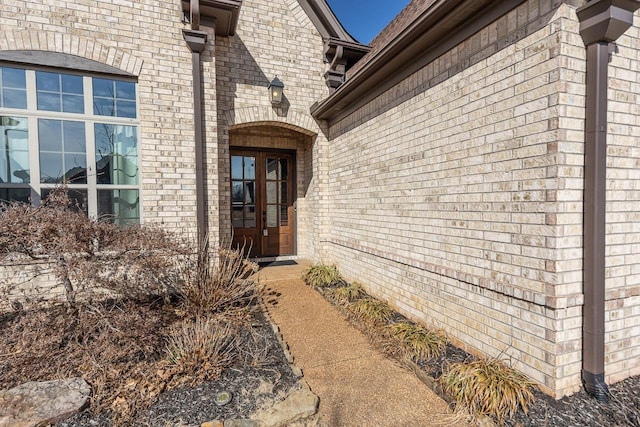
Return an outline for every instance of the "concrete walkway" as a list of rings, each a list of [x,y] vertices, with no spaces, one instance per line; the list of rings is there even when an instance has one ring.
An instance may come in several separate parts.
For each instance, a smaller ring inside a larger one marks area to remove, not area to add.
[[[264,267],[259,274],[259,281],[271,292],[277,294],[267,297],[267,305],[270,316],[279,327],[297,366],[303,370],[304,377],[311,389],[321,399],[317,421],[320,426],[416,426],[458,425],[459,420],[454,422],[446,403],[409,371],[374,348],[363,334],[348,323],[341,314],[316,291],[305,285],[301,279],[302,274],[307,265]]]

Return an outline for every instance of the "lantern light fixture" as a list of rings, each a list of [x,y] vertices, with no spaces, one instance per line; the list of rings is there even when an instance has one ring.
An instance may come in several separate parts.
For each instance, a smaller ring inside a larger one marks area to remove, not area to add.
[[[268,88],[270,96],[271,102],[273,104],[280,104],[282,101],[284,84],[276,75],[274,79],[270,82]]]

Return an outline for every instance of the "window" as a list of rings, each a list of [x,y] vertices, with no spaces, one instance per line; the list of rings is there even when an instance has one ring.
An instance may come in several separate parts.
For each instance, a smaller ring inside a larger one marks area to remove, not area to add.
[[[64,184],[68,187],[71,198],[91,216],[122,224],[140,222],[139,190],[139,158],[136,83],[131,81],[47,70],[26,69],[0,65],[0,201],[31,201],[37,205],[56,185]]]

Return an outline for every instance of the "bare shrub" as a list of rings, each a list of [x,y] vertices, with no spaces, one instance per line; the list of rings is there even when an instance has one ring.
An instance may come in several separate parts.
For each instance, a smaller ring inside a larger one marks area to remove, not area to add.
[[[67,301],[73,305],[79,296],[90,300],[95,292],[114,293],[131,298],[143,298],[149,295],[167,296],[174,293],[179,271],[179,258],[194,252],[187,241],[168,231],[153,227],[139,225],[123,227],[110,223],[93,220],[72,204],[64,187],[53,189],[51,194],[41,205],[37,206],[14,202],[0,208],[0,258],[7,264],[16,259],[25,258],[50,262],[57,279],[64,288]]]
[[[82,377],[92,386],[91,409],[96,414],[112,409],[117,420],[114,425],[130,425],[126,420],[153,402],[164,389],[168,378],[157,375],[165,364],[162,350],[168,326],[179,320],[171,308],[153,301],[122,301],[108,300],[87,305],[79,304],[72,310],[62,305],[50,306],[45,309],[7,314],[0,317],[3,338],[0,342],[0,389],[10,388],[26,381],[43,381],[55,378]]]
[[[196,317],[206,317],[223,311],[238,310],[247,310],[254,306],[259,294],[259,288],[257,282],[248,278],[259,269],[256,263],[251,262],[243,255],[244,247],[236,250],[224,248],[218,250],[217,264],[211,261],[207,243],[201,247],[195,263],[189,263],[184,271],[184,281],[179,291],[182,301],[182,308],[185,315]]]
[[[230,366],[234,360],[235,334],[231,324],[220,318],[210,317],[205,318],[197,317],[193,320],[185,320],[178,329],[172,332],[168,339],[167,352],[169,363],[175,373],[179,373],[182,378],[180,382],[199,380],[197,381],[209,380],[217,378],[225,367]]]

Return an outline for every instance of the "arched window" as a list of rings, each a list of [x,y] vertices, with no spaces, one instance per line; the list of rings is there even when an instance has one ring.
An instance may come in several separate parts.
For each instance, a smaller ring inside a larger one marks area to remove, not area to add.
[[[91,217],[107,219],[120,223],[138,223],[140,216],[139,196],[140,188],[139,163],[137,81],[134,77],[108,66],[68,55],[40,52],[37,66],[25,63],[33,60],[34,53],[14,52],[12,58],[7,51],[0,54],[0,200],[9,201],[16,200],[38,204],[57,185],[66,184],[72,197]]]

